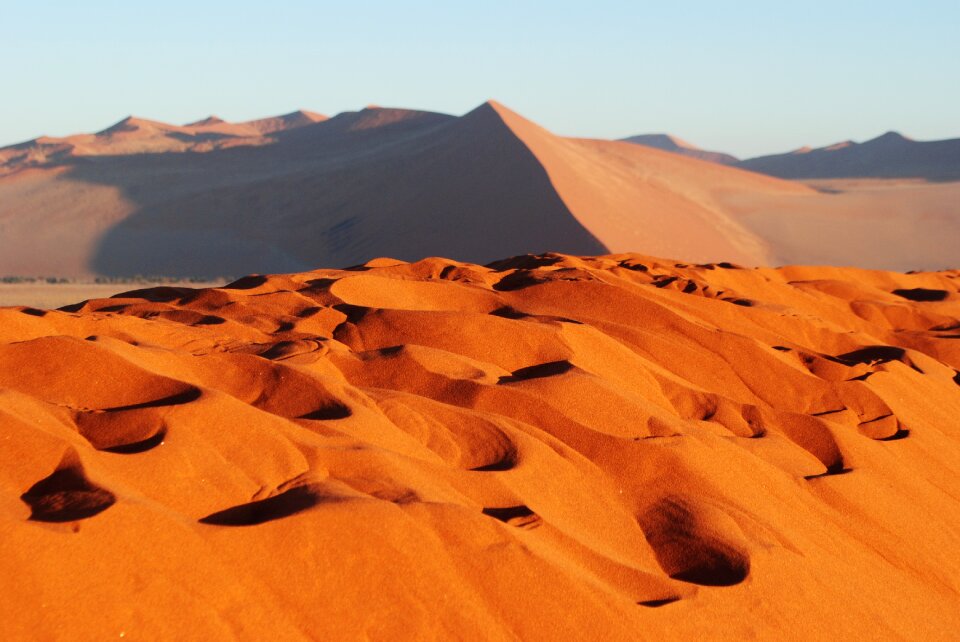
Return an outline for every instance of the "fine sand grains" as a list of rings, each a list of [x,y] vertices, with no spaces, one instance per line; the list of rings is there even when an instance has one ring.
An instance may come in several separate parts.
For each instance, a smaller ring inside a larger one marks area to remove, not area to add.
[[[729,263],[689,265],[638,255],[585,257],[550,254],[518,257],[482,266],[435,258],[410,264],[382,258],[351,269],[248,277],[221,288],[160,287],[50,309],[0,308],[0,575],[4,580],[0,633],[6,639],[278,639],[831,639],[855,637],[948,640],[960,628],[960,272],[903,274],[834,268],[748,269]]]

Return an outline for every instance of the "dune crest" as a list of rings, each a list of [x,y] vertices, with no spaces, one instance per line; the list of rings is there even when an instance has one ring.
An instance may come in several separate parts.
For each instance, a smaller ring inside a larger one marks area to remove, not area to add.
[[[84,157],[117,155],[122,156],[149,154],[195,152],[200,153],[223,149],[271,144],[276,134],[327,120],[325,116],[312,112],[302,110],[288,114],[239,123],[230,123],[214,115],[180,126],[137,117],[131,115],[94,134],[78,134],[60,138],[42,137],[16,145],[0,148],[0,179],[6,174],[16,174],[32,168],[57,165]]]
[[[227,123],[213,117],[182,127],[130,117],[100,133],[34,141],[0,150],[0,276],[131,277],[135,276],[218,277],[250,272],[295,272],[317,265],[352,265],[381,254],[411,261],[438,254],[481,263],[517,253],[555,251],[576,254],[640,251],[699,263],[726,260],[757,265],[812,263],[906,270],[951,268],[959,262],[960,220],[956,215],[960,183],[853,189],[848,186],[810,186],[627,142],[560,137],[492,100],[459,117],[427,111],[372,106],[326,118],[305,111],[243,123]],[[894,140],[874,145],[884,149],[902,144]]]
[[[745,268],[733,263],[685,264],[633,253],[590,257],[543,254],[518,256],[482,266],[435,257],[415,263],[382,258],[347,269],[250,276],[213,290],[170,287],[133,291],[52,310],[0,308],[0,508],[3,577],[17,582],[0,605],[0,630],[6,638],[57,638],[79,630],[93,637],[359,638],[610,639],[838,639],[870,631],[880,638],[949,639],[960,625],[960,490],[956,476],[960,465],[960,271],[908,274],[825,267]],[[548,147],[537,131],[490,104],[466,123],[473,128],[500,117],[534,146]],[[598,153],[587,141],[545,151],[557,155]]]
[[[690,143],[675,136],[667,134],[643,134],[620,139],[625,142],[642,145],[676,153],[698,159],[728,165],[733,165],[739,162],[739,159],[732,155],[722,152],[704,150]]]
[[[820,148],[804,147],[793,152],[761,156],[740,161],[737,167],[787,179],[894,178],[910,178],[937,181],[960,181],[960,138],[930,141],[916,141],[898,132],[890,131],[861,143],[848,140]]]

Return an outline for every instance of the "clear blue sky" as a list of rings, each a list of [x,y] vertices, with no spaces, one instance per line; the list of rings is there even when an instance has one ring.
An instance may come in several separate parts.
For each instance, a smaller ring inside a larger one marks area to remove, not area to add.
[[[804,144],[821,145],[849,138],[860,140],[894,129],[919,139],[960,137],[960,0],[868,1],[698,1],[464,2],[419,1],[309,2],[294,0],[270,3],[168,0],[164,2],[0,0],[0,40],[4,54],[0,75],[0,146],[34,137],[98,130],[129,114],[181,124],[213,113],[232,121],[306,108],[329,114],[373,104],[419,108],[459,114],[492,97],[559,134],[616,138],[646,132],[671,132],[704,147],[745,155],[789,150]]]

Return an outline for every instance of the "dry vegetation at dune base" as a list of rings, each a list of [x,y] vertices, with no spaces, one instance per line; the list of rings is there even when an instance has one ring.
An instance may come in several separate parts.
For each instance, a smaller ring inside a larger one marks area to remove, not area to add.
[[[630,254],[584,257],[549,255],[519,257],[481,266],[436,258],[410,263],[381,258],[356,268],[246,277],[221,288],[156,287],[50,310],[22,307],[0,308],[0,578],[0,637],[7,639],[505,639],[885,639],[950,640],[960,628],[960,271],[909,274],[834,268],[747,269],[728,263],[694,265]]]

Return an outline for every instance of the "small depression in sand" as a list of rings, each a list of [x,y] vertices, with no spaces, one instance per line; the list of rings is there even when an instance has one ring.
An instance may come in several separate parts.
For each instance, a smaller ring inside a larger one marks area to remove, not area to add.
[[[756,269],[729,264],[684,264],[637,254],[584,257],[548,254],[516,257],[484,266],[439,259],[410,263],[384,259],[350,269],[245,277],[223,288],[142,290],[53,310],[0,307],[0,566],[10,588],[0,608],[0,630],[7,639],[115,638],[120,631],[168,639],[788,639],[951,639],[960,628],[960,486],[960,340],[960,272],[899,273],[812,267]]]

